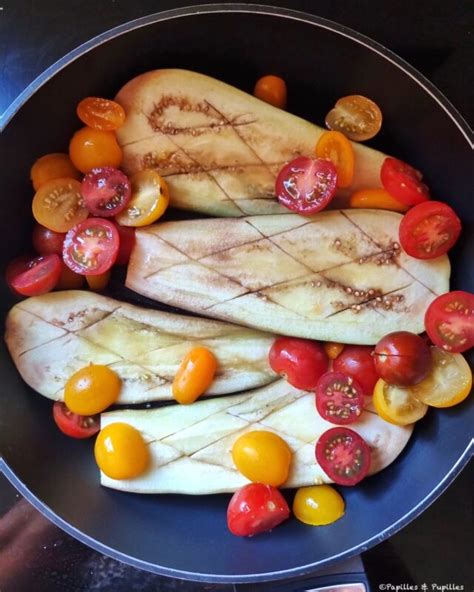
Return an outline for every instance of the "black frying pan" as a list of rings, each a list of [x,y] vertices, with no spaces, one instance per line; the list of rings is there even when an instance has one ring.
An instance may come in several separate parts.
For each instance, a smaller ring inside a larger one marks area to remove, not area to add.
[[[28,179],[30,165],[40,154],[67,149],[68,140],[78,124],[73,111],[78,101],[87,95],[111,96],[132,77],[151,68],[178,67],[204,72],[250,92],[257,77],[273,71],[286,79],[290,92],[288,110],[321,124],[327,109],[342,95],[358,93],[370,96],[381,106],[384,114],[383,132],[371,144],[408,161],[423,170],[435,196],[452,203],[464,222],[464,235],[451,256],[454,263],[453,288],[474,291],[474,209],[471,204],[472,182],[472,131],[445,98],[416,71],[383,47],[339,25],[301,13],[253,6],[214,6],[168,12],[138,20],[105,33],[73,52],[45,72],[18,98],[5,115],[5,128],[0,138],[1,186],[0,210],[1,266],[28,248],[32,223],[30,208],[32,192]],[[133,565],[159,573],[196,580],[241,582],[285,578],[309,572],[362,551],[390,536],[424,510],[452,481],[473,453],[474,400],[447,411],[433,411],[416,427],[415,434],[402,456],[382,473],[343,493],[347,503],[346,517],[328,528],[309,528],[292,519],[271,533],[246,541],[228,533],[225,516],[228,496],[187,497],[183,496],[140,496],[100,488],[91,443],[65,439],[54,427],[51,417],[51,402],[33,393],[20,379],[2,343],[0,355],[0,469],[28,499],[54,522],[90,546]],[[117,277],[110,292],[113,296],[139,302],[139,298],[122,288]],[[1,281],[1,313],[3,317],[14,301]]]

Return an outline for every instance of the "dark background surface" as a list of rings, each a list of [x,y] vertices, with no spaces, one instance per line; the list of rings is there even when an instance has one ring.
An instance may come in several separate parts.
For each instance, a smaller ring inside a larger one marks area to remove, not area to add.
[[[472,42],[474,14],[471,2],[389,2],[361,1],[357,2],[281,1],[274,0],[273,5],[303,10],[334,20],[369,36],[391,49],[425,74],[451,101],[472,126],[474,120],[473,79],[474,48]],[[133,3],[122,0],[89,0],[62,2],[55,0],[0,0],[0,114],[37,75],[67,52],[93,36],[117,24],[161,10],[192,4],[188,2],[142,0]],[[448,491],[418,519],[401,532],[363,556],[375,590],[383,583],[426,585],[430,591],[433,584],[449,586],[464,585],[464,590],[473,590],[473,516],[472,509],[474,468],[472,462]],[[56,534],[55,543],[36,544],[41,552],[24,572],[24,578],[4,588],[0,579],[0,590],[4,592],[82,590],[204,590],[204,585],[171,583],[155,576],[138,574],[135,570],[99,556],[62,534]],[[0,517],[12,502],[12,492],[0,480]],[[208,589],[233,590],[228,585]],[[52,565],[51,569],[42,569],[43,563]],[[23,513],[31,521],[31,517],[25,509]],[[52,534],[42,532],[46,538]]]

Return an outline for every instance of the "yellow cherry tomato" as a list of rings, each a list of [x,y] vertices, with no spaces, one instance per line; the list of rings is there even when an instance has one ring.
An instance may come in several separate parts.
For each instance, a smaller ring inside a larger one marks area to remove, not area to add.
[[[351,142],[347,139],[345,135],[337,131],[329,131],[323,133],[320,137],[315,150],[317,157],[329,160],[333,163],[337,171],[337,187],[343,188],[351,185],[354,173],[355,160],[354,151]]]
[[[324,344],[324,348],[327,355],[329,359],[333,360],[337,358],[342,352],[345,346],[343,344],[335,342],[327,342],[325,343]]]
[[[121,385],[121,381],[117,374],[107,366],[91,364],[79,370],[70,377],[65,386],[64,395],[64,401],[69,410],[74,413],[81,415],[93,415],[102,412],[116,401],[120,393]]]
[[[188,404],[192,403],[205,392],[213,381],[217,367],[217,361],[212,352],[203,347],[196,347],[189,352],[184,358],[177,372],[172,385],[172,394],[176,401],[182,404]]]
[[[69,149],[69,154],[72,162],[76,168],[83,173],[88,173],[93,169],[107,166],[117,168],[120,166],[122,159],[122,149],[118,143],[114,132],[95,129],[88,127],[83,127],[74,134],[70,142]]]
[[[132,191],[132,197],[127,207],[115,218],[120,225],[134,227],[139,227],[148,225],[154,222],[162,216],[166,210],[169,204],[169,192],[168,187],[165,181],[159,174],[152,170],[148,169],[135,173],[130,179]]]
[[[273,75],[267,75],[260,78],[257,82],[254,89],[254,95],[261,100],[274,106],[283,109],[286,107],[287,97],[287,89],[285,81],[280,77]]]
[[[386,191],[380,188],[375,188],[373,189],[365,189],[354,192],[350,198],[349,206],[353,208],[358,208],[379,209],[390,210],[405,213],[411,207],[397,200]]]
[[[244,434],[236,440],[232,448],[232,457],[238,471],[251,481],[262,483],[276,487],[280,486],[287,480],[292,457],[292,453],[287,443],[280,437],[272,432],[266,431],[252,431]]]
[[[378,415],[386,421],[393,424],[402,426],[414,423],[424,417],[429,407],[417,399],[413,396],[411,388],[406,388],[386,383],[383,379],[379,379],[375,385],[373,397],[373,404]]]
[[[110,270],[98,275],[90,275],[86,276],[86,280],[88,285],[90,289],[96,291],[100,291],[104,290],[107,286],[110,280],[111,275],[111,271]]]
[[[45,183],[52,180],[62,178],[73,178],[79,180],[81,176],[79,172],[72,163],[68,155],[63,153],[52,153],[43,156],[36,160],[31,169],[30,175],[35,192]]]
[[[293,513],[298,520],[308,525],[317,526],[327,525],[336,521],[344,515],[345,507],[344,501],[341,495],[332,487],[328,485],[319,485],[297,489],[293,503]]]
[[[107,425],[98,434],[95,444],[94,453],[97,464],[102,472],[112,479],[132,479],[144,473],[148,467],[150,462],[150,455],[149,450],[140,432],[129,424],[118,422]]]

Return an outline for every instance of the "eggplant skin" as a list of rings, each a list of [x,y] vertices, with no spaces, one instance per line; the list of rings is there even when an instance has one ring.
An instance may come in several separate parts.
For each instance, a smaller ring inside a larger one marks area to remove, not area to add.
[[[139,477],[128,480],[114,480],[101,473],[101,484],[110,488],[139,493],[176,493],[193,495],[232,492],[250,482],[235,469],[231,454],[232,445],[238,437],[247,431],[268,430],[277,434],[287,442],[293,453],[289,478],[283,487],[298,487],[332,482],[315,460],[315,444],[321,434],[335,426],[321,418],[315,409],[314,394],[296,389],[282,379],[257,390],[230,397],[222,397],[200,401],[188,406],[176,405],[150,410],[123,410],[107,412],[101,415],[101,427],[117,422],[125,422],[138,429],[149,446],[151,461],[148,470]],[[370,475],[379,472],[395,460],[408,442],[413,430],[413,425],[402,427],[384,422],[369,404],[356,423],[349,427],[361,435],[371,448],[371,460]]]
[[[12,358],[20,374],[27,384],[42,395],[54,400],[63,400],[64,385],[72,374],[90,363],[109,365],[123,380],[118,404],[130,404],[172,399],[171,383],[184,356],[195,346],[202,345],[212,350],[218,361],[217,376],[206,394],[221,395],[258,387],[273,382],[277,377],[268,364],[268,353],[274,339],[272,335],[222,322],[141,308],[86,291],[61,291],[27,299],[14,306],[7,316],[5,339]]]
[[[315,145],[325,130],[296,116],[274,107],[234,87],[199,73],[176,69],[163,69],[145,73],[128,82],[117,94],[116,99],[124,108],[127,115],[125,124],[117,130],[117,138],[123,149],[123,168],[128,175],[150,167],[166,178],[170,191],[171,204],[176,207],[218,216],[239,216],[272,214],[286,211],[275,199],[275,182],[277,174],[284,164],[301,155],[315,158]],[[339,208],[344,205],[344,198],[359,189],[380,186],[380,170],[386,154],[353,142],[356,164],[354,177],[350,187],[339,191]]]

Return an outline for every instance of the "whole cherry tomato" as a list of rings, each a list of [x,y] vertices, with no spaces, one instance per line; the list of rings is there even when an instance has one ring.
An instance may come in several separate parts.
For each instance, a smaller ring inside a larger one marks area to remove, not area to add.
[[[295,516],[299,521],[312,526],[318,526],[330,524],[341,518],[344,514],[345,506],[343,498],[334,488],[329,485],[315,485],[317,486],[304,487],[297,490],[293,503],[293,512]]]
[[[254,89],[254,95],[261,100],[274,106],[283,109],[286,107],[287,97],[287,89],[285,81],[280,77],[273,75],[267,75],[260,78],[257,82]]]
[[[150,463],[150,452],[141,434],[137,429],[126,423],[118,422],[109,424],[100,431],[95,443],[94,452],[97,464],[102,472],[112,479],[132,479],[140,475],[146,471]]]
[[[373,354],[374,349],[370,346],[354,345],[347,345],[339,356],[333,361],[333,368],[335,372],[340,372],[350,376],[357,380],[363,390],[364,395],[371,396],[375,385],[378,379],[378,375],[376,371]]]
[[[38,254],[45,255],[55,253],[62,256],[62,249],[65,236],[65,233],[56,232],[37,223],[33,229],[32,238],[33,247]]]
[[[188,404],[192,403],[205,392],[212,382],[214,378],[217,367],[217,361],[213,353],[205,347],[195,347],[185,356],[177,372],[172,385],[172,393],[175,400],[182,404]]]
[[[118,168],[122,160],[122,150],[117,141],[114,132],[98,130],[88,127],[84,127],[76,132],[71,139],[69,147],[69,154],[74,166],[83,173],[88,173],[93,169],[103,167],[111,167]]]
[[[115,372],[106,366],[91,364],[74,373],[66,383],[64,391],[64,400],[66,405],[71,412],[81,415],[94,415],[102,412],[116,401],[120,393],[121,387],[121,380]]]

